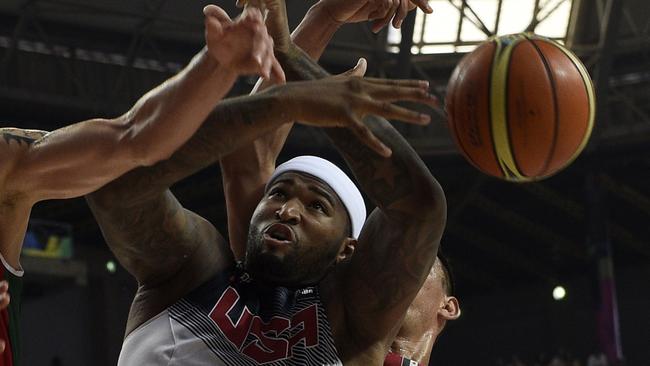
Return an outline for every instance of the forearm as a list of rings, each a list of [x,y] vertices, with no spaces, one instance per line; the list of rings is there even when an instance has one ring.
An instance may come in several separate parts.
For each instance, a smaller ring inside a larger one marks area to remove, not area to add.
[[[273,90],[251,96],[245,96],[224,100],[216,107],[192,138],[169,158],[150,167],[139,168],[124,175],[99,191],[96,195],[112,197],[119,197],[122,202],[145,200],[164,191],[173,184],[215,163],[222,157],[247,144],[251,144],[253,140],[277,128],[291,119],[287,114],[286,102]]]
[[[288,123],[269,134],[227,156],[223,157],[220,161],[228,221],[229,241],[236,258],[242,258],[245,252],[245,248],[248,224],[252,214],[263,193],[264,185],[274,170],[277,158],[291,130],[293,123]],[[322,54],[334,33],[338,30],[340,24],[323,12],[317,3],[308,12],[291,36],[293,43],[298,47],[304,50],[312,59],[317,60]],[[264,90],[274,85],[272,81],[260,78],[251,94]]]
[[[342,24],[333,19],[323,8],[321,3],[317,3],[311,7],[301,22],[294,31],[291,36],[294,44],[303,50],[314,60],[318,60],[324,51],[333,36]]]
[[[253,146],[247,146],[225,157],[220,161],[225,174],[233,173],[238,174],[256,174],[258,168],[264,168],[270,165],[275,165],[275,161],[293,125],[288,123],[277,130],[271,135],[256,140]],[[294,45],[306,52],[314,60],[318,60],[322,54],[334,33],[338,30],[341,24],[335,20],[324,11],[321,5],[317,2],[307,13],[291,36]],[[274,85],[273,81],[260,78],[250,94],[262,91]],[[252,165],[253,169],[247,168]]]
[[[316,61],[320,58],[331,38],[341,25],[325,12],[318,2],[307,13],[291,36],[294,45],[301,49],[311,58]],[[275,161],[291,129],[292,124],[288,124],[275,131],[273,135],[256,140],[254,146],[249,146],[221,159],[222,168],[227,168],[230,172],[230,167],[238,169],[249,164],[265,167],[270,164],[275,165]],[[274,85],[272,80],[260,78],[250,94],[262,91]],[[248,169],[247,171],[235,171],[239,174],[255,173],[255,170]]]
[[[156,162],[167,158],[193,135],[213,109],[219,100],[223,98],[230,89],[238,76],[235,72],[221,66],[203,50],[196,55],[185,69],[142,97],[125,116],[125,123],[129,124],[129,128],[126,133],[136,157],[143,165],[151,165]]]
[[[377,137],[393,151],[391,158],[383,158],[363,144],[359,142],[355,135],[348,129],[334,128],[324,130],[344,157],[368,196],[378,207],[388,213],[387,207],[399,200],[401,209],[411,209],[425,214],[430,212],[434,214],[441,214],[440,210],[444,210],[444,196],[441,188],[417,154],[403,137],[385,119],[369,115],[365,120],[366,124]],[[321,79],[330,75],[298,49],[277,56],[289,80]]]
[[[231,171],[226,171],[222,166],[223,187],[227,213],[228,235],[228,239],[232,252],[237,260],[243,260],[246,249],[246,244],[248,233],[248,229],[252,214],[264,193],[265,184],[273,169],[265,169],[261,167],[259,171],[241,174],[236,174]]]

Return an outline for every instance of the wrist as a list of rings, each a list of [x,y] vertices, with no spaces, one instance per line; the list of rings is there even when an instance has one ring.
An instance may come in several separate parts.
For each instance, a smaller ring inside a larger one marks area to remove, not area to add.
[[[275,85],[263,91],[261,94],[266,94],[265,98],[269,98],[273,106],[282,106],[274,110],[275,117],[274,119],[279,122],[278,127],[282,125],[296,121],[299,116],[298,109],[300,106],[296,101],[294,96],[295,92],[293,91],[295,83],[286,83],[288,84]],[[285,55],[285,57],[290,57],[292,56]]]
[[[338,30],[344,23],[336,20],[326,6],[320,2],[311,7],[302,21],[294,31],[291,37],[296,46],[302,49],[313,59],[318,59],[321,55],[331,39]]]
[[[346,22],[337,20],[333,15],[330,9],[321,1],[319,1],[310,8],[306,14],[305,19],[313,18],[311,20],[317,25],[319,25],[327,29],[333,28],[337,29],[341,27]]]
[[[215,57],[211,54],[207,48],[204,48],[203,52],[199,56],[199,62],[211,77],[218,77],[223,80],[223,79],[235,81],[239,77],[239,73],[235,66],[222,63]]]

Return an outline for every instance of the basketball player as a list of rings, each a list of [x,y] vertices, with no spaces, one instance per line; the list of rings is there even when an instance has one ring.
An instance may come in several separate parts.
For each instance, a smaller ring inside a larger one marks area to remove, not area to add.
[[[450,270],[445,261],[438,257],[422,287],[411,304],[386,357],[384,366],[409,366],[428,365],[430,354],[437,337],[442,331],[447,321],[457,319],[460,315],[459,302],[453,294],[453,283]],[[240,195],[247,193],[254,196],[257,192],[263,192],[264,184],[269,178],[260,176],[264,172],[273,171],[278,152],[271,152],[261,147],[256,153],[250,148],[244,148],[221,159],[223,184],[228,211],[228,224],[230,233],[241,233],[252,217],[252,211],[247,213],[241,208],[254,207],[254,200],[259,202],[260,196],[250,197]],[[230,237],[230,243],[233,253],[245,253],[246,243],[237,242],[237,235]],[[255,146],[277,146],[266,138],[255,140]],[[358,72],[365,67],[363,62],[353,71]],[[247,216],[235,218],[235,214]]]
[[[275,169],[277,157],[292,126],[288,124],[273,134],[267,135],[257,140],[252,144],[221,159],[223,184],[228,212],[228,226],[231,249],[238,260],[244,258],[248,225],[253,211],[262,194],[264,186]],[[423,286],[410,307],[386,358],[384,366],[403,365],[427,365],[434,342],[448,320],[455,320],[461,315],[458,301],[451,291],[451,280],[448,268],[438,259],[431,270]],[[377,4],[367,0],[348,0],[343,3],[337,0],[322,0],[311,8],[303,20],[291,36],[295,44],[307,52],[312,59],[317,60],[338,27],[345,23],[373,20],[370,14],[378,14],[383,16]],[[359,63],[349,74],[360,76],[365,75],[366,63],[362,58]],[[401,21],[396,14],[392,25],[399,25]],[[427,13],[430,9],[422,8]]]
[[[459,303],[453,292],[453,283],[450,270],[445,261],[438,257],[422,287],[410,306],[386,357],[384,366],[409,366],[428,365],[430,355],[434,343],[448,321],[457,319],[460,315]],[[256,152],[251,146],[237,151],[221,159],[223,184],[228,211],[228,224],[230,235],[230,244],[234,254],[240,253],[238,259],[243,259],[247,243],[235,241],[241,236],[236,235],[246,230],[253,211],[247,212],[243,208],[250,207],[255,208],[255,201],[259,202],[264,186],[272,174],[266,177],[263,176],[264,172],[273,172],[278,151],[268,151],[273,147],[279,146],[267,137],[255,140]],[[364,72],[366,62],[362,62],[354,69],[353,74]],[[271,136],[282,139],[287,136]],[[249,193],[251,197],[241,196]],[[236,217],[237,214],[244,217]]]
[[[436,261],[418,294],[411,304],[403,321],[396,337],[390,347],[390,351],[385,359],[384,366],[428,366],[432,347],[448,321],[457,319],[461,313],[459,303],[454,295],[453,282],[449,268],[443,257],[439,256]]]
[[[254,74],[269,77],[273,72],[279,80],[284,77],[280,67],[273,55],[272,39],[268,36],[260,11],[252,11],[232,22],[219,7],[206,8],[207,47],[194,57],[188,66],[178,74],[145,95],[126,114],[114,119],[95,119],[79,123],[48,133],[40,131],[11,128],[0,128],[0,259],[2,263],[0,278],[7,283],[0,288],[6,293],[8,285],[14,300],[0,313],[0,338],[8,349],[0,357],[0,365],[19,365],[21,360],[17,324],[23,271],[20,265],[20,253],[32,206],[41,200],[77,197],[93,191],[127,171],[139,166],[148,166],[166,158],[191,137],[219,101],[229,90],[238,76],[244,74]]]
[[[363,127],[382,141],[374,151],[359,142],[350,129],[325,129],[359,179],[369,197],[378,206],[365,223],[365,204],[354,184],[333,164],[314,157],[301,157],[277,167],[251,220],[245,263],[238,269],[227,243],[207,221],[181,207],[166,187],[186,174],[192,160],[199,168],[289,121],[301,121],[307,112],[321,118],[315,126],[333,126],[330,115],[341,123],[373,113],[414,122],[425,122],[428,117],[391,105],[390,101],[404,98],[434,105],[434,99],[425,92],[426,84],[405,82],[413,87],[403,89],[396,81],[390,86],[376,79],[325,79],[317,91],[317,102],[292,104],[292,98],[281,104],[258,105],[254,103],[276,89],[221,104],[229,113],[217,111],[212,129],[203,129],[166,163],[129,173],[89,197],[90,205],[108,242],[122,264],[137,278],[139,284],[127,324],[127,333],[119,364],[219,365],[258,364],[318,364],[381,365],[399,323],[432,267],[444,224],[446,207],[443,191],[418,156],[385,120],[369,116]],[[327,75],[296,48],[281,48],[292,43],[289,38],[276,40],[277,52],[293,73],[314,79]],[[296,94],[296,99],[314,91],[312,87]],[[345,90],[331,91],[345,84],[358,95]],[[366,105],[368,96],[382,101]]]

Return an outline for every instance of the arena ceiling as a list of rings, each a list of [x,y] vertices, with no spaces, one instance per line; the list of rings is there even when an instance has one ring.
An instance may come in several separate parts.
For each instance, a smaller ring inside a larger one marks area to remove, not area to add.
[[[434,122],[426,128],[399,127],[441,182],[448,195],[449,222],[443,246],[456,267],[461,290],[495,290],[510,284],[526,285],[532,283],[553,285],[593,267],[595,259],[594,242],[611,241],[616,264],[623,267],[650,263],[650,178],[647,172],[650,165],[650,18],[650,3],[644,0],[574,0],[565,41],[587,65],[597,88],[598,108],[597,126],[587,150],[569,169],[543,182],[520,185],[498,181],[480,174],[459,156],[446,129],[444,112],[432,112]],[[208,1],[172,0],[3,0],[0,4],[0,116],[4,125],[51,130],[88,117],[115,116],[125,111],[142,94],[181,68],[202,45],[202,8]],[[348,25],[338,33],[320,62],[333,73],[348,69],[361,55],[369,60],[369,75],[422,78],[433,81],[437,93],[443,98],[448,77],[462,54],[411,54],[412,43],[407,36],[389,53],[386,32],[374,36],[365,24]],[[183,202],[224,228],[224,210],[218,169],[211,169],[174,187]],[[74,223],[78,244],[103,245],[99,232],[82,200],[44,203],[35,208],[33,217]],[[284,156],[307,151],[335,157],[322,135],[310,129],[297,129]],[[313,1],[287,0],[292,26],[296,25]],[[253,80],[239,81],[232,94],[248,92]],[[230,1],[216,1],[232,15],[236,12]],[[448,1],[471,9],[472,1]],[[416,22],[405,21],[404,33]]]

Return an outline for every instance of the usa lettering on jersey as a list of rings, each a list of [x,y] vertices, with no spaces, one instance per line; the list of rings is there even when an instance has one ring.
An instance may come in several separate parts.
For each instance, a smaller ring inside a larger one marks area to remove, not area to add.
[[[317,305],[313,304],[297,312],[290,318],[279,316],[272,317],[268,322],[264,322],[261,317],[253,314],[241,299],[237,290],[229,286],[223,293],[210,313],[209,316],[229,341],[243,354],[260,363],[274,362],[290,358],[294,347],[302,341],[305,347],[313,347],[318,345],[318,326]],[[247,338],[253,341],[246,342]],[[236,309],[242,309],[237,313]]]

